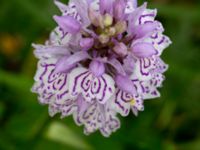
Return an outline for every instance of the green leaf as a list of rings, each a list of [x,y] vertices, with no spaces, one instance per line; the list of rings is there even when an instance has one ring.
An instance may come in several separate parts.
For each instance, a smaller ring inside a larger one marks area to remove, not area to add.
[[[24,110],[24,112],[13,115],[7,123],[6,129],[9,135],[10,135],[16,139],[19,140],[31,140],[39,134],[40,134],[41,130],[46,122],[48,118],[48,116],[46,110],[42,110],[36,107],[31,107],[30,110]],[[39,107],[39,104],[38,105]]]
[[[15,145],[14,147],[15,143],[14,145],[10,139],[10,137],[5,134],[3,130],[0,130],[0,150],[15,150]]]
[[[88,145],[84,140],[71,130],[65,125],[61,123],[57,122],[53,122],[49,127],[45,135],[45,137],[49,139],[60,143],[63,144],[70,146],[74,148],[88,150],[92,149],[91,146]]]
[[[5,107],[3,103],[1,101],[0,104],[0,121],[2,119],[5,109]]]
[[[194,141],[181,144],[178,146],[180,150],[199,150],[200,148],[200,139],[198,139]]]

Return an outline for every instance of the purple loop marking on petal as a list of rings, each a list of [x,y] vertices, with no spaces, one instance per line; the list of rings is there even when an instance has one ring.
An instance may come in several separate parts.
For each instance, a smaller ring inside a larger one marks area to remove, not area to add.
[[[81,84],[82,89],[86,92],[90,89],[92,81],[90,80],[92,79],[86,79],[92,74],[89,74],[85,76],[82,81]]]
[[[95,83],[92,84],[95,86],[90,87],[92,88],[91,89],[92,94],[98,94],[100,92],[101,86],[101,82],[99,78],[98,79],[98,84],[96,85],[94,85],[96,83],[94,80]],[[94,87],[96,86],[99,88]],[[96,92],[95,90],[96,88]]]
[[[141,15],[139,18],[139,24],[142,24],[142,19],[146,17],[155,17],[155,14],[144,14],[146,15]]]
[[[120,90],[118,90],[116,94],[115,102],[124,112],[125,108],[124,109],[123,105],[120,104],[118,100],[118,97],[120,93]]]
[[[105,93],[107,88],[107,84],[105,79],[102,75],[101,79],[102,78],[105,85],[104,84],[104,89],[102,94],[102,98],[99,99],[100,103],[101,102],[103,101],[105,97]]]
[[[84,72],[76,77],[75,80],[75,82],[73,88],[73,94],[76,90],[77,83],[79,78],[84,75],[87,74],[86,77],[89,73],[90,74],[87,70],[86,72]]]

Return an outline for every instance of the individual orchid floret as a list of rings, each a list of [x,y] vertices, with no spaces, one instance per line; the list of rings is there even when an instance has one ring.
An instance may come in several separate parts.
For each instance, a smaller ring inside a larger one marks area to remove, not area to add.
[[[105,74],[105,68],[103,63],[96,61],[92,61],[90,65],[89,69],[79,67],[73,70],[72,71],[69,75],[69,90],[73,97],[74,96],[83,95],[84,99],[89,102],[96,101],[103,104],[107,102],[106,101],[110,99],[115,92],[115,88],[114,81],[110,75]]]
[[[118,88],[119,88],[116,93],[116,96],[114,100],[115,102],[115,109],[123,116],[127,116],[129,114],[130,110],[131,108],[133,112],[136,116],[138,113],[138,111],[140,111],[144,110],[143,101],[142,97],[138,94],[133,82],[132,81],[128,76],[118,75],[117,75],[115,80]]]
[[[169,67],[162,61],[160,57],[162,53],[171,43],[170,39],[167,36],[163,35],[164,29],[161,23],[155,20],[157,10],[147,9],[147,2],[140,6],[138,6],[137,0],[69,0],[68,6],[56,0],[55,2],[62,14],[59,16],[56,15],[53,17],[58,26],[52,32],[49,38],[44,45],[39,45],[33,44],[35,56],[39,59],[37,72],[34,78],[35,82],[31,92],[38,93],[38,99],[41,104],[49,106],[49,111],[50,117],[60,113],[62,118],[72,115],[77,125],[84,126],[84,133],[87,135],[99,130],[103,136],[108,137],[120,127],[120,122],[116,115],[128,116],[132,112],[137,117],[139,112],[144,110],[144,104],[145,100],[160,97],[158,89],[162,84],[165,78],[163,74]]]

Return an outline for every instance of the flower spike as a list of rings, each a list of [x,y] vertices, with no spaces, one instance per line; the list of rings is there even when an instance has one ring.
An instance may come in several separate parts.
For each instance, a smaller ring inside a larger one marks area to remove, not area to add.
[[[46,41],[45,45],[33,44],[35,56],[39,59],[37,72],[34,78],[35,82],[32,88],[32,92],[37,93],[39,102],[44,105],[48,105],[49,109],[49,116],[53,116],[60,113],[62,119],[71,115],[78,126],[84,126],[84,133],[87,135],[99,130],[103,136],[108,137],[120,127],[120,121],[118,118],[118,113],[122,116],[128,116],[131,112],[137,117],[140,111],[144,111],[144,101],[147,99],[152,99],[160,97],[158,89],[162,84],[165,79],[163,74],[169,67],[162,61],[161,56],[164,50],[172,43],[168,37],[163,34],[164,29],[161,23],[155,20],[157,10],[147,9],[147,2],[140,6],[138,6],[137,0],[70,0],[67,5],[55,0],[55,3],[63,14],[60,16],[53,16],[58,25],[52,32],[49,39]]]

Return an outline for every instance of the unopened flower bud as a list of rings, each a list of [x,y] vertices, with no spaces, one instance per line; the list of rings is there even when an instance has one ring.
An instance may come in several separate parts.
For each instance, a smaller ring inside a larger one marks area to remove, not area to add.
[[[101,34],[99,37],[99,41],[103,44],[104,44],[108,43],[110,39],[108,35],[104,34]]]
[[[123,43],[117,43],[113,49],[115,53],[122,57],[125,57],[127,55],[128,51],[126,45]]]
[[[98,12],[97,12],[91,8],[89,8],[89,17],[91,21],[94,26],[99,27],[99,25],[102,29],[104,27],[103,20],[103,19],[102,15]]]
[[[122,21],[118,22],[115,26],[115,27],[117,34],[120,34],[126,31],[127,27],[127,23],[125,21]]]
[[[116,33],[116,29],[113,27],[111,27],[108,32],[109,37],[110,36],[114,36]]]
[[[104,17],[104,25],[107,27],[111,26],[113,22],[113,18],[110,14],[106,14]]]

